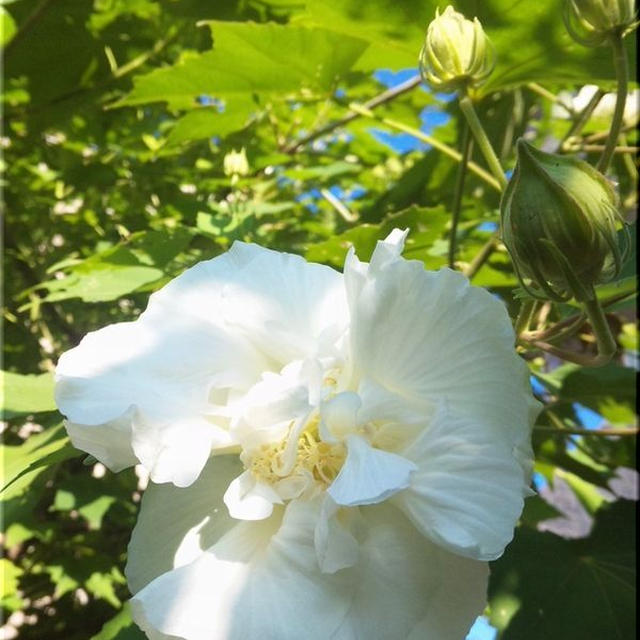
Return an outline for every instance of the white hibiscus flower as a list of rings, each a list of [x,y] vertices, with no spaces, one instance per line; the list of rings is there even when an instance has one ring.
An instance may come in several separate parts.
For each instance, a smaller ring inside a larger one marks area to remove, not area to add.
[[[368,265],[349,252],[343,274],[295,256],[237,242],[225,255],[195,266],[151,296],[147,310],[134,322],[113,325],[92,333],[59,360],[56,396],[73,443],[116,471],[141,462],[152,476],[130,544],[127,570],[134,618],[151,639],[179,637],[189,640],[312,639],[461,640],[486,603],[487,561],[499,557],[511,537],[526,496],[531,468],[530,427],[538,406],[531,395],[526,367],[513,350],[514,336],[504,304],[453,271],[426,272],[421,263],[400,258],[406,234],[396,230],[377,246]]]

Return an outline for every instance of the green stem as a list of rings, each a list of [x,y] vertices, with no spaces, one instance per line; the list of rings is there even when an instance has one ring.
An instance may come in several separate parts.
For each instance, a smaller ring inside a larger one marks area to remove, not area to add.
[[[519,344],[528,347],[535,347],[562,359],[584,366],[598,367],[607,364],[617,351],[617,346],[608,324],[600,303],[592,290],[592,298],[582,302],[596,340],[597,353],[595,357],[569,351],[539,340],[532,340],[520,339]]]
[[[595,430],[569,427],[564,427],[560,428],[540,425],[536,425],[533,430],[540,431],[563,433],[569,435],[600,436],[600,437],[623,436],[635,436],[639,433],[637,428],[621,429],[611,428],[593,429]]]
[[[490,257],[498,246],[499,238],[498,232],[494,232],[494,233],[476,255],[468,266],[463,272],[466,277],[470,280],[474,277],[485,263]]]
[[[449,146],[419,130],[392,119],[378,116],[372,111],[361,105],[355,103],[351,103],[348,108],[351,111],[360,115],[377,121],[393,129],[407,133],[431,146],[445,155],[458,162],[462,162],[462,154]],[[475,163],[470,161],[467,166],[470,171],[474,173],[483,180],[490,186],[499,192],[503,189],[499,181],[493,178],[493,176]]]
[[[609,362],[617,350],[617,345],[615,339],[612,334],[601,305],[594,292],[593,299],[584,301],[584,307],[597,343],[598,353],[597,359],[602,360],[596,366]]]
[[[529,328],[532,318],[537,306],[537,300],[527,299],[522,302],[514,327],[514,330],[517,337],[519,336]]]
[[[572,117],[575,115],[575,110],[556,95],[535,82],[531,82],[526,85],[530,90],[544,98],[552,102],[557,104],[561,107]]]
[[[628,68],[626,52],[624,48],[621,34],[617,33],[611,37],[611,44],[613,51],[614,65],[617,81],[617,93],[614,113],[610,129],[605,148],[599,160],[596,168],[603,174],[607,172],[618,138],[623,122],[623,118],[627,95],[628,72]]]
[[[605,93],[602,89],[598,88],[586,106],[578,116],[569,129],[563,138],[560,147],[562,150],[566,150],[567,143],[572,138],[579,134],[587,123],[595,109],[601,100]]]
[[[453,269],[455,265],[456,241],[457,230],[458,224],[465,178],[468,164],[471,156],[472,146],[472,141],[469,127],[466,123],[463,125],[461,146],[462,156],[461,164],[459,164],[454,189],[454,199],[452,205],[452,216],[449,242],[448,263],[449,267]]]
[[[498,158],[477,115],[471,99],[466,95],[459,99],[460,107],[467,121],[475,139],[492,173],[499,183],[503,191],[507,187],[508,181]]]

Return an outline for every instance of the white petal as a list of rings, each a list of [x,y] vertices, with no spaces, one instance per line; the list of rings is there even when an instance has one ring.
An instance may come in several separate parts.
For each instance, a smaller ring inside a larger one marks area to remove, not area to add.
[[[347,439],[348,452],[346,460],[338,475],[327,491],[337,504],[345,506],[366,505],[380,502],[409,486],[411,474],[418,468],[414,463],[401,456],[371,447],[361,436],[349,435]]]
[[[314,533],[314,544],[320,570],[324,573],[334,573],[339,570],[352,566],[357,563],[359,555],[359,545],[352,531],[356,526],[355,519],[358,510],[350,509],[341,509],[328,494],[324,498]]]
[[[154,319],[144,314],[135,322],[115,324],[87,335],[78,346],[62,355],[56,370],[56,400],[61,412],[67,416],[77,442],[92,441],[95,449],[101,450],[99,459],[113,468],[122,468],[132,463],[130,448],[150,471],[157,467],[155,478],[162,482],[181,476],[196,477],[213,447],[228,447],[228,436],[207,421],[210,389],[215,385],[245,384],[258,375],[260,361],[247,344],[211,325],[197,324],[177,312]],[[197,443],[201,449],[197,457],[183,470],[185,442]],[[113,431],[119,431],[128,444],[114,442]],[[84,424],[87,430],[85,438],[80,434]],[[166,447],[176,447],[176,452],[167,452]]]
[[[358,387],[358,394],[362,401],[362,407],[358,414],[358,423],[362,424],[373,421],[390,421],[407,425],[425,422],[425,416],[431,415],[433,411],[432,405],[428,402],[423,403],[422,406],[417,405],[415,398],[408,398],[402,395],[400,390],[392,391],[382,386],[369,378],[362,378]]]
[[[348,316],[341,274],[328,267],[307,262],[299,256],[236,243],[231,250],[251,251],[254,255],[245,267],[225,279],[222,309],[226,323],[239,330],[265,354],[281,367],[294,360],[334,354],[336,343],[345,331],[348,321]]]
[[[389,503],[361,509],[363,535],[360,548],[360,562],[354,567],[339,573],[355,572],[357,576],[349,610],[340,628],[330,638],[337,640],[373,639],[399,640],[462,640],[477,617],[485,609],[488,574],[488,564],[464,558],[450,553],[423,537],[403,515]]]
[[[370,260],[369,269],[370,272],[375,272],[381,269],[385,266],[398,260],[404,248],[405,241],[410,229],[401,230],[396,228],[382,241],[378,241]]]
[[[138,519],[129,544],[127,565],[125,571],[131,591],[135,593],[152,580],[163,573],[192,560],[212,545],[237,522],[229,516],[222,497],[230,482],[243,470],[237,456],[216,456],[210,459],[197,481],[187,488],[180,488],[167,484],[159,485],[150,483],[144,494]],[[198,539],[197,548],[194,544],[194,536]],[[187,546],[191,547],[187,554]]]
[[[133,421],[133,431],[132,444],[133,450],[140,461],[150,473],[151,480],[157,483],[171,482],[179,487],[185,487],[194,482],[209,458],[212,449],[228,446],[233,443],[228,434],[202,417],[178,418],[165,425],[155,422],[146,422],[142,416],[137,416]]]
[[[276,491],[267,485],[256,481],[251,472],[245,471],[230,484],[224,495],[224,501],[232,518],[244,520],[261,520],[269,517],[273,513],[273,504],[281,504],[282,500]]]
[[[333,443],[342,440],[350,433],[354,432],[357,424],[356,419],[359,410],[362,404],[360,397],[356,393],[349,391],[344,391],[336,395],[326,402],[322,404],[321,409],[320,435],[324,441]]]
[[[240,523],[193,563],[162,575],[135,596],[132,602],[133,619],[146,631],[152,630],[190,640],[245,640],[257,638],[325,640],[340,623],[348,607],[348,594],[352,578],[338,574],[323,574],[318,569],[313,540],[313,532],[319,509],[318,504],[291,502],[282,520],[281,510],[265,521]]]
[[[320,508],[320,499],[313,502],[293,502],[287,507],[283,521],[278,513],[266,521],[240,523],[193,563],[162,575],[138,594],[132,602],[133,618],[148,634],[163,633],[191,640],[246,640],[256,638],[271,638],[279,640],[348,640],[365,639],[404,640],[416,629],[427,629],[431,634],[411,637],[433,640],[457,640],[462,638],[486,603],[487,568],[485,564],[452,555],[424,539],[400,512],[386,504],[362,510],[363,528],[359,561],[355,566],[329,574],[319,571],[314,548],[314,531]]]
[[[515,524],[522,510],[524,486],[522,467],[509,445],[478,421],[442,410],[424,431],[402,454],[417,463],[418,469],[412,476],[410,488],[394,496],[394,502],[403,509],[422,533],[452,552],[480,560],[493,560],[501,555],[506,545],[512,539]]]
[[[81,425],[65,420],[65,426],[74,447],[92,455],[110,469],[115,472],[134,465],[138,462],[131,445],[131,419],[132,409],[124,414],[121,418],[104,424],[94,425]]]
[[[385,264],[375,273],[368,273],[363,284],[349,292],[352,313],[351,338],[355,373],[407,398],[407,405],[417,411],[422,407],[446,401],[458,412],[474,418],[498,432],[514,446],[523,441],[523,434],[529,434],[531,397],[527,367],[514,351],[514,334],[504,305],[485,290],[471,286],[463,276],[447,269],[426,273],[421,263],[399,259]]]

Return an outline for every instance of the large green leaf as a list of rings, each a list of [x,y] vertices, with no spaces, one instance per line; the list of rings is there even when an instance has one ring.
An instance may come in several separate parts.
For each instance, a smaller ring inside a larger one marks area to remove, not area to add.
[[[129,604],[125,604],[119,612],[104,625],[100,632],[91,638],[91,640],[145,640],[146,636],[132,620]]]
[[[327,30],[269,24],[219,22],[213,21],[209,23],[214,41],[213,49],[203,54],[185,54],[176,65],[136,77],[133,90],[119,105],[129,105],[160,101],[166,101],[172,108],[191,108],[197,106],[197,99],[201,94],[221,98],[257,93],[280,93],[297,92],[304,87],[326,91],[332,87],[338,77],[350,69],[368,46],[366,41]]]
[[[611,363],[605,366],[596,368],[587,368],[572,364],[566,364],[557,368],[550,373],[536,373],[535,376],[555,395],[561,400],[569,403],[578,402],[596,411],[613,423],[628,423],[634,420],[636,392],[635,390],[636,372],[632,369]]]
[[[426,249],[438,238],[442,235],[450,217],[443,207],[426,208],[413,206],[404,211],[387,216],[381,224],[361,224],[328,240],[309,246],[306,252],[307,260],[325,263],[341,268],[350,245],[354,247],[360,259],[368,260],[374,249],[377,241],[382,240],[395,228],[411,229],[403,254],[405,258],[421,259],[431,267],[438,266],[444,262],[444,258],[425,255]]]
[[[54,387],[54,379],[52,373],[46,373],[35,375],[26,375],[10,372],[0,371],[0,404],[3,419],[7,419],[15,416],[56,410],[56,406],[53,393]]]
[[[635,593],[635,505],[633,501],[621,500],[598,511],[593,531],[588,538],[575,541],[564,540],[554,535],[522,527],[501,559],[492,564],[490,590],[491,623],[503,630],[500,640],[583,640],[587,639],[628,640],[636,635]]]
[[[17,446],[9,445],[0,445],[0,458],[3,462],[2,487],[0,491],[4,492],[18,480],[32,472],[80,455],[80,452],[71,445],[62,424],[39,433],[32,435],[22,444]]]

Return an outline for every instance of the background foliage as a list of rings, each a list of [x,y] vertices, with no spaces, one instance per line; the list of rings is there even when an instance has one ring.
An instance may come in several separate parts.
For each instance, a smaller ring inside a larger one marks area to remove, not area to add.
[[[136,318],[153,291],[194,263],[225,251],[235,239],[253,241],[340,268],[350,242],[363,258],[392,227],[411,227],[406,255],[436,269],[446,264],[456,161],[398,128],[398,122],[456,148],[461,117],[453,96],[435,95],[418,83],[361,118],[348,110],[351,103],[364,104],[391,86],[414,77],[425,27],[435,12],[435,0],[161,0],[5,0],[0,7],[5,64],[3,159],[5,205],[4,394],[3,588],[4,637],[77,640],[141,638],[124,604],[129,596],[123,575],[126,547],[145,482],[131,469],[114,475],[70,446],[54,404],[52,371],[60,353],[76,344],[85,332],[112,322]],[[634,512],[637,490],[635,469],[635,254],[617,281],[600,288],[609,320],[619,339],[620,357],[604,368],[586,369],[526,350],[536,394],[547,404],[534,433],[537,496],[529,500],[511,547],[493,566],[487,618],[504,639],[585,638],[628,639],[635,634]],[[538,84],[553,95],[593,82],[610,91],[615,84],[609,50],[579,48],[564,31],[557,0],[460,0],[455,8],[480,19],[498,51],[498,65],[477,108],[506,168],[514,166],[513,143],[522,134],[549,151],[555,149],[571,125],[563,110],[541,95]],[[474,173],[468,173],[458,231],[458,269],[469,265],[490,239],[498,221],[499,193]],[[516,280],[505,248],[498,246],[472,280],[503,298],[513,316],[517,313]],[[610,174],[618,184],[627,221],[634,222],[636,168],[631,158],[617,153]],[[609,121],[592,118],[579,141],[582,157],[598,158],[584,143],[601,142]],[[250,172],[234,179],[222,171],[225,153],[245,148]],[[587,325],[568,346],[588,353],[594,345]],[[569,304],[550,310],[552,320],[574,312]],[[604,435],[593,428],[616,428],[621,435]],[[635,145],[637,132],[631,127],[626,142]]]

